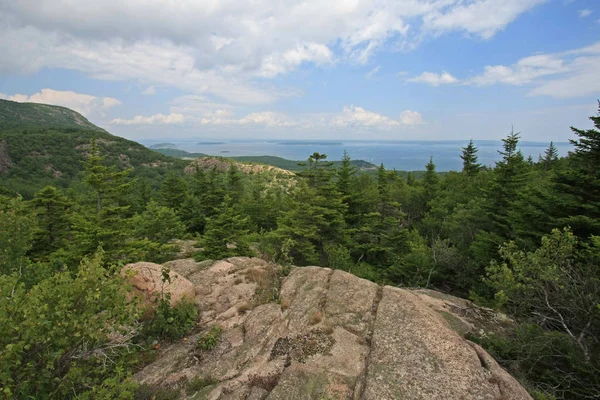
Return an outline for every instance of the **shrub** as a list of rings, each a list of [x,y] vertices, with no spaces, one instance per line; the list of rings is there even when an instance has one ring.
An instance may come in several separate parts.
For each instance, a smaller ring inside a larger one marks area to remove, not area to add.
[[[222,332],[222,328],[217,325],[213,325],[208,332],[201,336],[198,342],[198,347],[202,350],[210,350],[214,349],[217,345]]]
[[[152,319],[146,322],[145,333],[150,336],[155,336],[163,339],[172,340],[180,338],[190,331],[195,325],[198,314],[198,310],[195,304],[188,300],[183,300],[173,306],[170,305],[170,294],[164,298],[159,300],[159,304],[155,314]]]

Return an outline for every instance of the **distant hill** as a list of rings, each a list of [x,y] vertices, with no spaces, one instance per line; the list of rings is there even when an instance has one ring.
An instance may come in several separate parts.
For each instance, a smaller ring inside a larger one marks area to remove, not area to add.
[[[70,109],[58,106],[34,103],[21,103],[4,100],[0,100],[0,131],[11,129],[16,129],[37,128],[41,127],[48,128],[59,128],[64,129],[68,128],[92,130],[93,131],[104,131],[90,122],[80,114]]]
[[[280,157],[264,155],[266,156],[244,156],[226,157],[226,158],[243,163],[255,163],[268,165],[294,172],[298,172],[305,169],[301,164],[305,162],[285,159]],[[153,150],[165,155],[187,160],[205,157],[210,157],[202,153],[189,153],[185,151],[177,149],[153,149]],[[377,169],[377,166],[371,163],[361,160],[352,160],[351,164],[360,170],[365,171],[373,171]],[[341,166],[341,161],[334,161],[332,166],[337,167]]]
[[[133,176],[147,178],[154,183],[159,176],[174,168],[182,170],[187,163],[155,152],[136,142],[113,135],[93,124],[80,114],[64,107],[30,103],[22,103],[0,100],[0,191],[18,192],[27,198],[47,185],[67,187],[79,180],[81,172],[92,138],[96,138],[101,153],[107,157],[105,163],[133,169]]]

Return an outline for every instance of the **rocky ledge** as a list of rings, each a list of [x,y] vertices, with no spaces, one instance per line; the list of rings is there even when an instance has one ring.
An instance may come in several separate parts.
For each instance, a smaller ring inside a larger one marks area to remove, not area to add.
[[[486,310],[477,308],[467,301],[427,290],[410,290],[378,285],[342,271],[316,267],[293,268],[284,278],[280,267],[255,258],[232,258],[222,261],[198,263],[191,259],[170,262],[165,265],[195,286],[195,302],[201,311],[198,328],[192,336],[159,350],[158,358],[135,375],[136,382],[160,387],[181,388],[181,398],[188,399],[293,400],[298,399],[459,399],[468,400],[531,399],[527,392],[481,348],[463,337],[469,331],[484,329],[486,324],[497,324],[501,330],[502,318],[485,316]],[[197,343],[211,331],[221,332],[214,346],[200,348]],[[206,383],[189,387],[194,380]]]

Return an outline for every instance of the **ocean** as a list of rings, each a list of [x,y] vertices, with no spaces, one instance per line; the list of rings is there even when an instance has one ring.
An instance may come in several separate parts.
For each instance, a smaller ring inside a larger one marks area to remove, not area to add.
[[[354,159],[367,161],[378,165],[383,163],[387,169],[406,170],[424,170],[429,158],[432,157],[438,171],[458,171],[462,169],[461,148],[468,144],[468,140],[462,141],[362,141],[348,140],[340,141],[312,140],[308,141],[296,140],[273,140],[247,141],[235,140],[219,142],[215,141],[189,140],[183,141],[169,141],[175,148],[189,152],[194,152],[217,156],[229,157],[236,156],[260,156],[265,155],[276,156],[292,160],[306,160],[310,154],[317,152],[327,154],[329,160],[340,160],[345,150]],[[502,149],[502,141],[473,141],[479,150],[478,154],[479,162],[484,165],[491,166],[502,157],[497,151]],[[519,148],[527,159],[530,154],[536,162],[539,156],[544,153],[549,143],[533,142],[519,142]],[[573,148],[568,142],[554,143],[560,155],[564,156]],[[142,143],[148,146],[165,141],[157,141],[143,140]]]

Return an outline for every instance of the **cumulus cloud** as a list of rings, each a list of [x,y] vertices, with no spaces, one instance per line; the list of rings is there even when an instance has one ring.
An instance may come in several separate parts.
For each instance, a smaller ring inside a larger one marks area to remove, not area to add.
[[[444,71],[440,74],[429,72],[424,72],[420,75],[413,78],[407,79],[408,82],[415,82],[424,83],[428,84],[432,86],[437,86],[445,84],[450,84],[457,83],[459,80],[447,72]]]
[[[185,119],[182,114],[176,114],[172,113],[168,115],[158,113],[158,114],[147,116],[138,115],[131,119],[123,119],[119,118],[111,120],[109,124],[118,125],[162,125],[183,124]]]
[[[410,110],[406,110],[400,113],[400,123],[410,126],[419,125],[423,123],[423,119],[421,114],[418,112]]]
[[[579,14],[581,18],[585,18],[591,15],[593,11],[589,9],[583,9],[579,11]]]
[[[172,87],[194,94],[215,96],[237,104],[266,104],[294,92],[274,88],[256,78],[271,78],[292,72],[306,63],[322,67],[347,62],[366,64],[376,52],[393,46],[414,47],[425,37],[453,32],[465,32],[479,38],[490,38],[522,14],[545,0],[409,0],[405,1],[375,0],[332,1],[258,0],[253,2],[184,0],[168,2],[160,0],[107,0],[99,2],[64,0],[20,0],[0,3],[0,72],[32,73],[44,68],[64,68],[82,72],[93,78],[109,80],[132,80],[144,85]]]
[[[422,115],[416,111],[406,110],[400,113],[400,119],[396,120],[374,112],[366,110],[361,107],[352,105],[344,107],[340,115],[335,116],[329,121],[329,125],[333,127],[342,128],[354,127],[355,128],[367,128],[388,129],[401,126],[409,126],[421,124],[423,121]]]
[[[85,116],[105,116],[107,111],[113,107],[122,104],[119,100],[109,97],[99,97],[91,95],[78,93],[71,91],[60,91],[46,88],[37,93],[28,96],[22,94],[8,95],[0,93],[0,98],[20,102],[27,102],[56,105],[63,106],[74,110]]]

